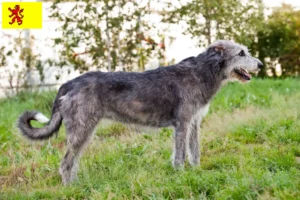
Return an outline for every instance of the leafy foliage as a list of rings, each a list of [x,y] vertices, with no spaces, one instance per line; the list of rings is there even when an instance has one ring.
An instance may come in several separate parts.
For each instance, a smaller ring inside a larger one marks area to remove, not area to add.
[[[139,70],[143,70],[148,58],[155,46],[153,42],[143,43],[144,36],[144,32],[147,32],[151,28],[143,17],[150,13],[150,0],[144,1],[111,0],[97,1],[94,0],[78,1],[69,4],[72,8],[68,14],[64,14],[60,9],[60,0],[56,0],[52,6],[52,13],[51,17],[63,22],[63,24],[60,29],[62,32],[62,37],[55,39],[55,45],[62,45],[61,56],[59,66],[62,66],[71,64],[82,72],[88,70],[90,66],[98,68],[105,68],[109,71],[116,69],[116,65],[122,70],[132,70],[138,63]],[[157,55],[161,55],[158,47]],[[84,51],[79,54],[78,51]]]
[[[276,60],[281,65],[283,77],[290,76],[298,76],[300,72],[300,61],[299,57],[300,53],[300,11],[295,11],[291,6],[283,4],[282,7],[277,8],[268,19],[264,24],[263,29],[258,32],[258,41],[255,47],[259,53],[259,58],[267,64],[268,68],[261,72],[261,76],[266,75],[266,70],[271,70],[273,76],[277,76],[275,69],[276,65]],[[267,57],[271,59],[267,63],[265,60]]]
[[[182,20],[187,23],[187,27],[184,34],[189,34],[198,40],[200,46],[206,46],[217,39],[233,39],[246,45],[250,44],[253,39],[260,24],[263,19],[263,6],[261,0],[250,0],[246,2],[237,0],[217,0],[213,1],[205,0],[192,0],[192,1],[180,7],[173,10],[172,12],[165,15],[165,21],[173,23],[177,23]]]
[[[27,77],[31,70],[38,70],[40,76],[40,80],[43,81],[44,77],[43,71],[42,62],[40,58],[40,54],[38,52],[34,52],[31,47],[36,38],[32,37],[28,40],[22,37],[24,31],[18,31],[18,35],[15,37],[11,35],[7,34],[3,34],[2,38],[8,41],[8,45],[0,46],[0,67],[7,67],[4,74],[0,74],[0,79],[6,79],[9,85],[10,93],[15,94],[19,92],[19,88],[23,86],[27,86]]]

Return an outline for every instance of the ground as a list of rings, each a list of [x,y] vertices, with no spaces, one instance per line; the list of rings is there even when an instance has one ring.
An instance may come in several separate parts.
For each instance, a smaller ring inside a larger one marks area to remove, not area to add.
[[[65,151],[65,130],[61,128],[58,136],[44,142],[30,142],[21,136],[15,126],[18,115],[27,109],[37,109],[50,116],[52,102],[55,96],[55,92],[33,93],[24,93],[12,98],[0,100],[0,199],[176,199],[300,199],[300,193],[300,88],[299,79],[286,79],[282,80],[253,80],[247,84],[232,83],[223,88],[217,95],[213,101],[209,112],[202,125],[201,132],[201,167],[191,167],[187,163],[184,170],[174,170],[171,165],[172,141],[172,129],[151,130],[141,133],[135,133],[130,129],[118,123],[110,124],[104,123],[100,124],[92,143],[86,150],[81,160],[78,181],[69,186],[63,186],[58,172],[59,165]]]

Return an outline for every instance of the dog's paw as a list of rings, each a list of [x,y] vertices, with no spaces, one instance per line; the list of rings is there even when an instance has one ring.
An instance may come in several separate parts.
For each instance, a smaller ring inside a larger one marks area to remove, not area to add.
[[[179,170],[183,170],[184,168],[184,162],[179,162],[173,161],[172,166],[173,164],[173,168]]]
[[[191,166],[200,166],[200,160],[198,159],[189,159],[189,162]]]

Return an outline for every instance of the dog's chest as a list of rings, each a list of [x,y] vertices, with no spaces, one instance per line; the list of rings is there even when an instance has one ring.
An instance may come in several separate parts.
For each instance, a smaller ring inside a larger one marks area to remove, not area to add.
[[[207,114],[209,110],[209,104],[204,105],[206,106],[201,107],[198,111],[196,115],[200,120],[201,122],[202,120]]]

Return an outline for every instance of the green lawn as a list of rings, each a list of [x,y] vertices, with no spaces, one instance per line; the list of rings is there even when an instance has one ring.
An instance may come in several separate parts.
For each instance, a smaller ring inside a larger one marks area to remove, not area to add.
[[[58,168],[65,151],[65,133],[62,127],[57,137],[43,142],[30,142],[21,136],[15,126],[18,115],[26,109],[37,109],[49,116],[56,92],[39,93],[25,93],[9,99],[0,100],[0,199],[181,199],[300,199],[300,79],[286,79],[284,80],[254,80],[247,84],[232,83],[223,88],[213,101],[209,113],[203,123],[201,131],[201,166],[192,168],[188,163],[184,170],[174,170],[171,165],[172,139],[173,135],[171,129],[153,130],[147,130],[142,133],[136,133],[120,124],[99,124],[95,137],[83,155],[80,163],[79,180],[69,186],[62,186]]]

